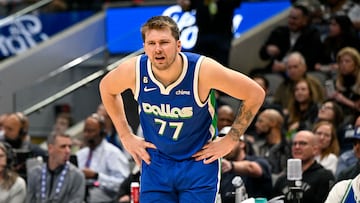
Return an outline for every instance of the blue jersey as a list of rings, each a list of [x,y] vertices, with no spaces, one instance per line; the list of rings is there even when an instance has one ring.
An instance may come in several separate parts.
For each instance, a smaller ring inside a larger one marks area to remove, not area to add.
[[[200,65],[204,57],[200,55],[191,53],[180,53],[184,63],[181,75],[175,82],[166,87],[159,82],[152,73],[151,64],[146,55],[142,55],[138,57],[136,65],[136,86],[134,96],[139,105],[139,109],[140,123],[142,127],[145,140],[154,144],[159,152],[163,155],[172,159],[179,160],[189,159],[194,154],[202,148],[209,140],[213,139],[215,135],[216,123],[214,119],[215,115],[215,99],[211,93],[205,102],[201,102],[198,92],[198,82]]]

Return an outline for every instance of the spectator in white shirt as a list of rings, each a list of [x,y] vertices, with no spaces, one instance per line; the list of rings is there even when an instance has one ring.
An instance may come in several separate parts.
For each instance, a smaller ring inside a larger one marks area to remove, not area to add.
[[[85,120],[83,135],[84,142],[87,146],[78,151],[77,154],[79,168],[83,171],[85,177],[88,181],[87,188],[87,202],[112,202],[116,196],[119,187],[125,178],[129,175],[130,171],[129,161],[121,150],[112,144],[107,142],[105,138],[104,125],[104,118],[98,114],[93,114]]]

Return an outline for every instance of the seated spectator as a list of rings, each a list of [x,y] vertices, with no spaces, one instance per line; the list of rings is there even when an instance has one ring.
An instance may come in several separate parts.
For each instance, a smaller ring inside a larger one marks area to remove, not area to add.
[[[233,110],[231,106],[227,105],[221,105],[217,110],[217,125],[218,131],[220,131],[224,128],[223,127],[232,125],[232,124],[235,119],[235,115]]]
[[[340,153],[347,150],[352,148],[352,144],[350,145],[345,141],[344,136],[344,131],[345,127],[343,122],[344,118],[342,109],[338,103],[335,100],[331,99],[326,99],[326,100],[322,102],[319,108],[314,122],[310,123],[311,122],[304,123],[304,125],[303,129],[310,130],[312,130],[316,124],[320,122],[325,121],[332,123],[333,126],[336,126],[336,133],[340,148]]]
[[[295,84],[302,79],[306,78],[314,89],[317,95],[314,99],[315,102],[321,102],[324,98],[324,90],[323,86],[318,79],[310,75],[306,74],[307,69],[304,57],[298,52],[294,52],[289,55],[286,64],[286,71],[287,77],[277,88],[274,95],[274,103],[280,105],[283,109],[284,116],[288,114],[288,107],[289,101],[293,96]]]
[[[320,164],[316,162],[315,157],[316,152],[318,149],[316,138],[314,134],[310,131],[298,131],[294,136],[292,143],[292,157],[298,159],[302,160],[302,182],[301,189],[303,194],[301,200],[298,202],[305,203],[323,203],[325,200],[332,185],[335,180],[335,178],[331,171],[323,168]],[[283,175],[279,177],[274,186],[273,195],[275,197],[281,195],[285,195],[285,203],[295,202],[295,196],[291,190],[289,182],[287,180],[287,174],[283,174]]]
[[[227,155],[222,160],[222,175],[220,185],[220,191],[222,203],[233,203],[235,200],[235,196],[233,193],[235,192],[235,188],[232,183],[233,178],[237,176],[241,177],[244,183],[247,193],[249,197],[269,197],[272,189],[271,168],[269,164],[265,159],[255,156],[250,156],[246,154],[246,149],[245,136],[243,135],[240,140],[237,146]],[[227,134],[231,127],[227,126],[229,127],[224,127],[220,134],[223,135]]]
[[[257,72],[269,72],[285,74],[286,70],[286,65],[285,65],[289,53],[294,52],[299,52],[304,56],[308,70],[314,70],[314,64],[320,60],[320,55],[322,51],[322,44],[319,31],[310,25],[310,13],[307,7],[299,4],[294,4],[291,8],[288,17],[288,21],[286,26],[279,26],[274,29],[261,48],[259,53],[262,60],[271,60],[265,70],[258,69],[251,72],[253,75]]]
[[[354,163],[350,166],[344,169],[338,174],[337,181],[345,180],[348,179],[352,179],[356,177],[360,172],[360,127],[357,127],[354,131],[354,133],[352,137],[349,137],[349,139],[352,139],[353,143],[353,149],[355,157],[357,158],[356,163]]]
[[[26,195],[26,184],[23,178],[20,177],[13,169],[14,155],[10,146],[10,145],[0,142],[0,202],[5,203],[24,203]]]
[[[85,178],[81,171],[69,162],[72,142],[70,136],[62,133],[56,133],[49,136],[47,141],[48,145],[48,154],[49,154],[47,163],[35,166],[31,169],[28,175],[28,191],[26,199],[26,203],[42,203],[59,202],[82,203],[84,199],[85,189]]]
[[[266,94],[266,95],[263,106],[266,108],[268,108],[268,106],[272,106],[273,100],[272,95],[269,95],[269,91],[270,83],[268,79],[264,76],[260,74],[255,75],[250,77],[261,86],[264,90]]]
[[[55,123],[53,127],[53,132],[58,133],[65,133],[73,124],[73,120],[70,114],[65,112],[61,112],[63,113],[60,113],[56,116]]]
[[[335,174],[337,166],[338,158],[340,150],[339,144],[337,138],[335,126],[331,123],[326,121],[321,121],[314,126],[313,132],[317,138],[319,147],[317,154],[314,159],[319,163],[326,169],[331,170],[335,176]]]
[[[235,120],[235,115],[233,110],[231,106],[224,104],[217,109],[217,124],[218,132],[220,132],[224,127],[232,125],[234,120]],[[251,155],[256,154],[252,145],[253,141],[252,139],[248,139],[248,135],[247,137],[246,144],[247,145],[246,149],[246,153],[249,155]]]
[[[265,138],[265,142],[259,145],[258,150],[258,155],[267,159],[271,166],[271,170],[273,175],[277,175],[285,169],[287,163],[287,159],[291,157],[291,150],[290,145],[286,139],[283,129],[284,119],[282,115],[276,110],[272,109],[266,109],[261,112],[257,118],[256,125],[255,123],[257,133],[261,136]]]
[[[105,121],[105,125],[104,130],[106,134],[106,140],[117,147],[126,155],[128,159],[131,159],[131,155],[127,152],[123,146],[118,134],[112,121],[105,108],[103,104],[99,104],[97,110],[97,114],[101,115],[104,119]],[[131,127],[129,125],[129,129],[132,131]]]
[[[260,108],[257,114],[245,132],[247,140],[249,140],[253,143],[255,143],[255,141],[263,140],[264,139],[257,134],[255,125],[257,120],[258,115],[264,110],[267,109],[275,109],[279,111],[280,112],[282,112],[282,108],[280,105],[276,104],[273,103],[273,97],[269,92],[269,86],[270,84],[268,79],[264,76],[260,74],[255,75],[250,77],[261,86],[264,90],[266,94],[266,96],[263,104]]]
[[[331,122],[334,126],[340,126],[342,125],[343,117],[343,112],[341,108],[337,103],[337,102],[331,99],[324,100],[321,104],[316,117],[316,122],[325,121]],[[310,125],[308,129],[312,129],[314,125]]]
[[[303,78],[298,81],[295,84],[292,97],[289,99],[288,108],[288,115],[286,121],[286,129],[290,136],[291,135],[297,131],[306,129],[306,126],[310,125],[310,124],[315,122],[316,116],[318,112],[318,105],[321,101],[318,100],[320,97],[313,84],[308,78]],[[290,140],[292,138],[289,136]]]
[[[332,77],[332,73],[335,73],[338,68],[338,65],[336,61],[336,57],[339,51],[343,48],[348,46],[360,50],[360,40],[358,34],[351,21],[349,17],[345,15],[335,15],[330,18],[329,25],[329,30],[328,34],[323,43],[324,45],[324,49],[322,57],[320,63],[315,63],[315,69],[324,72],[328,72],[330,77]]]
[[[334,99],[341,105],[343,109],[344,115],[346,115],[344,122],[351,122],[351,124],[360,111],[360,106],[356,105],[358,101],[360,105],[360,56],[359,52],[355,49],[350,47],[345,47],[338,52],[337,58],[337,62],[339,67],[335,84],[335,93],[329,97]]]
[[[345,131],[344,136],[345,140],[351,143],[352,147],[352,148],[341,153],[340,158],[339,156],[338,163],[336,173],[336,177],[338,177],[339,173],[345,169],[349,168],[351,166],[357,162],[357,157],[355,156],[355,152],[357,148],[354,147],[354,142],[355,140],[353,138],[356,131],[359,126],[360,128],[360,116],[358,116],[353,126],[349,126],[349,128]]]
[[[14,166],[15,170],[19,173],[19,175],[26,179],[26,166],[25,164],[26,158],[35,157],[41,156],[44,160],[47,153],[37,145],[30,142],[30,136],[28,135],[29,123],[28,118],[23,114],[19,112],[15,112],[17,113],[12,113],[8,114],[4,120],[3,124],[5,132],[4,137],[4,141],[10,144],[17,156],[18,157]],[[19,159],[20,155],[25,156]]]
[[[360,30],[360,17],[359,19],[360,7],[359,2],[356,1],[358,0],[327,0],[323,2],[323,8],[322,17],[324,21],[324,22],[328,22],[332,15],[347,15],[351,20],[357,30]]]
[[[94,184],[88,185],[88,194],[87,201],[92,202],[109,202],[114,201],[120,185],[129,174],[130,170],[129,161],[122,151],[112,144],[107,142],[105,138],[105,122],[103,117],[98,114],[93,114],[86,118],[83,134],[84,141],[87,146],[81,149],[77,152],[78,164],[89,183],[93,182]]]

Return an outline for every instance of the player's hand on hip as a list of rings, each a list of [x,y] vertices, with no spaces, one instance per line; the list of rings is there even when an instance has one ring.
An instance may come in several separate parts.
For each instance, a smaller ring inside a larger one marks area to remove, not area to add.
[[[121,140],[126,150],[131,154],[135,161],[138,166],[140,167],[142,159],[146,164],[150,164],[151,160],[150,156],[146,150],[146,148],[149,148],[156,149],[156,146],[153,144],[149,142],[147,142],[142,138],[132,134],[132,135],[122,139]]]
[[[231,151],[235,146],[238,142],[239,141],[235,141],[228,136],[223,136],[225,137],[219,137],[213,141],[208,143],[199,151],[192,156],[197,161],[201,161],[202,159],[204,163],[207,164],[211,163],[224,156],[231,152]]]

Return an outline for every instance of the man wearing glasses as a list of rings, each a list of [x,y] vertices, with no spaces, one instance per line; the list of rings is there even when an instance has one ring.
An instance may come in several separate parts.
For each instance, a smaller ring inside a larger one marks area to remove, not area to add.
[[[304,130],[296,133],[294,138],[293,138],[291,150],[292,152],[292,157],[296,159],[300,159],[302,163],[302,179],[301,188],[303,195],[299,202],[323,203],[325,200],[332,185],[334,184],[335,178],[331,171],[323,168],[314,158],[318,149],[317,141],[315,135],[310,131]],[[274,188],[274,196],[285,195],[285,202],[294,202],[294,195],[290,190],[289,186],[290,181],[287,180],[286,169],[284,173],[276,182]]]

